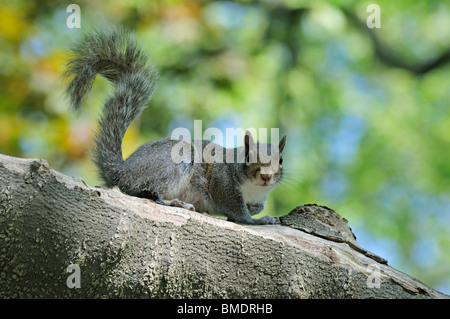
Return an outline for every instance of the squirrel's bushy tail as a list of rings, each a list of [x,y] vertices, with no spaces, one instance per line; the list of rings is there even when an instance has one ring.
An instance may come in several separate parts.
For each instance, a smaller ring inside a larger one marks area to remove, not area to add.
[[[69,83],[66,89],[66,93],[73,108],[77,111],[92,87],[96,74],[100,74],[111,82],[115,88],[113,94],[107,98],[104,104],[102,115],[99,120],[99,130],[95,139],[95,148],[93,152],[93,159],[99,171],[100,176],[108,186],[116,186],[123,160],[122,153],[122,142],[124,134],[131,123],[142,111],[151,97],[156,86],[157,80],[157,72],[148,63],[147,57],[131,34],[121,29],[113,28],[84,35],[80,42],[73,48],[73,55],[68,61],[64,75],[68,79]]]

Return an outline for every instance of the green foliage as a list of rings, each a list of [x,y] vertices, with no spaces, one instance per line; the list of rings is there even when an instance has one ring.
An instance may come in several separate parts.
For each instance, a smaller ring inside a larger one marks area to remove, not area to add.
[[[388,259],[392,265],[445,292],[450,293],[450,163],[449,64],[443,63],[425,72],[419,72],[416,68],[438,57],[450,47],[450,8],[447,3],[435,1],[378,1],[381,11],[381,29],[368,29],[365,25],[367,2],[347,1],[300,1],[290,0],[268,1],[136,1],[129,3],[114,1],[80,2],[83,32],[107,24],[118,23],[134,30],[160,72],[161,82],[148,110],[132,125],[124,141],[124,157],[144,142],[170,135],[172,129],[179,126],[192,128],[194,119],[203,119],[203,127],[279,127],[282,134],[288,135],[284,166],[287,172],[285,182],[270,195],[267,212],[286,213],[299,204],[316,203],[332,207],[348,219],[362,246]],[[63,3],[51,5],[47,2],[10,1],[0,4],[0,46],[0,86],[2,90],[0,102],[0,152],[14,156],[46,158],[54,168],[71,175],[83,177],[89,184],[100,184],[87,154],[96,126],[96,120],[104,97],[111,89],[106,81],[97,81],[84,109],[78,117],[69,113],[60,76],[68,47],[79,35],[80,30],[69,30],[66,25],[67,12]],[[378,48],[373,37],[382,44]]]

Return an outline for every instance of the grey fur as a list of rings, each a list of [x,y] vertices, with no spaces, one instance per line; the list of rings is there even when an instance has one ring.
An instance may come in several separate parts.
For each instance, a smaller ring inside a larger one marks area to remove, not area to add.
[[[100,130],[96,136],[93,158],[101,177],[107,186],[118,186],[122,192],[130,195],[152,199],[161,204],[176,206],[226,215],[232,221],[251,224],[264,224],[278,222],[276,218],[267,216],[257,219],[250,217],[264,209],[267,193],[280,181],[282,174],[281,168],[271,174],[267,186],[257,186],[253,189],[252,183],[263,183],[261,169],[264,165],[259,160],[254,164],[246,163],[194,163],[194,147],[192,143],[185,146],[193,150],[184,162],[178,164],[171,160],[171,151],[176,144],[186,142],[174,140],[168,138],[144,144],[124,161],[121,146],[123,137],[129,125],[145,108],[153,93],[157,82],[157,72],[147,64],[148,59],[130,33],[116,28],[86,34],[73,50],[74,55],[69,61],[64,75],[70,80],[66,92],[74,109],[78,110],[92,86],[96,74],[100,74],[114,85],[114,93],[106,100],[99,122]],[[269,144],[249,143],[252,139],[251,135],[245,138],[246,147],[226,150],[217,145],[216,150],[221,151],[225,158],[226,152],[234,152],[235,156],[245,157],[254,150],[263,147],[271,148]],[[278,152],[271,154],[278,162],[285,144],[285,136],[280,143]],[[202,141],[203,148],[210,142]]]
[[[103,113],[99,121],[100,130],[95,137],[95,148],[93,152],[93,160],[97,166],[100,176],[107,186],[117,186],[121,168],[123,164],[122,151],[122,139],[131,122],[143,111],[152,95],[157,83],[157,72],[147,64],[148,58],[139,46],[133,36],[125,31],[117,28],[107,29],[84,35],[80,42],[73,49],[73,56],[66,65],[64,76],[70,81],[66,89],[66,93],[74,110],[78,110],[91,89],[96,75],[100,74],[111,82],[114,87],[114,93],[108,97],[104,105]]]

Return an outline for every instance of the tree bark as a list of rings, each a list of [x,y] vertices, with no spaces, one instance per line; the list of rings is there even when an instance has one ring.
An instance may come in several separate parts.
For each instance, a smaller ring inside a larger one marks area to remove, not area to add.
[[[149,200],[128,196],[115,189],[107,189],[89,186],[83,180],[66,176],[50,168],[45,160],[16,158],[0,155],[0,298],[250,298],[449,298],[444,295],[386,264],[382,258],[375,258],[350,243],[283,225],[250,226],[237,224],[218,218],[178,208],[161,206]]]

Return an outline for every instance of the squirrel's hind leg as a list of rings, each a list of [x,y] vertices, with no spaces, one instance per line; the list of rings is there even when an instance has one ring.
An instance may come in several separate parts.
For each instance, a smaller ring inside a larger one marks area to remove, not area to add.
[[[178,207],[186,209],[191,211],[195,211],[195,209],[194,205],[184,202],[178,199],[166,200],[158,199],[154,201],[156,202],[155,203],[167,206]]]

